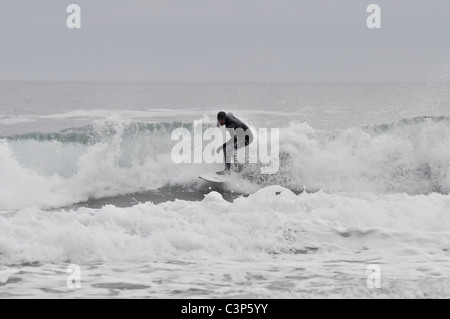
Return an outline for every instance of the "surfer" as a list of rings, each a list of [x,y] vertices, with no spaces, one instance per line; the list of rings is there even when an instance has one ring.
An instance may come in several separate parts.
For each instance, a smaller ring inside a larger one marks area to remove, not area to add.
[[[225,170],[216,173],[219,175],[226,175],[230,174],[231,166],[231,155],[235,153],[238,148],[246,147],[253,142],[253,135],[251,131],[247,125],[243,122],[237,118],[231,113],[219,112],[217,116],[218,126],[225,126],[231,135],[231,139],[229,140],[217,149],[217,154],[219,154],[223,149],[225,161]],[[240,171],[242,165],[238,165],[238,167],[236,170]]]

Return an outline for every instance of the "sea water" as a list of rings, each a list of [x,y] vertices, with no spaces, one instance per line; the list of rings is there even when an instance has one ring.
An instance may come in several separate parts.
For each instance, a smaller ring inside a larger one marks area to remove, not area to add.
[[[112,297],[163,298],[449,298],[450,288],[450,85],[434,83],[240,83],[0,82],[0,298],[107,298]],[[252,128],[280,128],[280,171],[272,176],[251,176],[232,184],[218,187],[198,179],[199,175],[220,170],[223,164],[173,164],[171,132],[180,126],[192,130],[193,122],[200,120],[208,127],[215,127],[217,111],[232,112]],[[74,265],[79,268],[79,289],[67,283]]]

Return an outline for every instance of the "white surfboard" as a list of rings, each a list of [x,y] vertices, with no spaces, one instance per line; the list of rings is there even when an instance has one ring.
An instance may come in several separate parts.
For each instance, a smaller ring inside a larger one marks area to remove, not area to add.
[[[199,178],[209,182],[221,184],[225,183],[228,181],[229,181],[230,176],[225,176],[214,174],[207,174],[205,175],[199,176]]]

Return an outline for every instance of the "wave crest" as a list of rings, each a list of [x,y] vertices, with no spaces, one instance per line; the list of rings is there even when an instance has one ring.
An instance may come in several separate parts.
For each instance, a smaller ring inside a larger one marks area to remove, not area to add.
[[[124,122],[119,119],[96,120],[91,126],[72,129],[53,134],[32,134],[4,137],[0,142],[0,210],[9,210],[33,207],[47,208],[68,205],[90,199],[156,189],[169,185],[181,185],[196,189],[198,175],[221,168],[220,164],[187,164],[175,165],[171,159],[171,150],[174,144],[170,138],[172,130],[179,127],[192,128],[192,124],[179,122],[151,123]],[[254,166],[250,165],[246,174],[248,181],[243,184],[247,192],[275,184],[297,191],[304,189],[331,192],[358,192],[427,194],[433,192],[445,194],[450,193],[450,117],[419,117],[381,125],[360,127],[336,131],[322,131],[313,129],[306,123],[292,123],[287,127],[280,129],[280,172],[271,176],[262,176]]]

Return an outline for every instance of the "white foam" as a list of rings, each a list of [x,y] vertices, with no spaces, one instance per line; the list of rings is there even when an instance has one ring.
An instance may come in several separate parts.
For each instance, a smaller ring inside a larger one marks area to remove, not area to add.
[[[159,204],[145,203],[127,208],[108,206],[98,210],[82,208],[75,211],[45,211],[35,208],[23,209],[13,215],[0,215],[0,262],[10,264],[29,262],[56,263],[68,260],[79,263],[102,261],[137,261],[183,259],[224,258],[236,260],[266,260],[275,253],[294,253],[312,248],[320,249],[317,254],[362,253],[365,258],[377,258],[381,256],[401,256],[414,258],[429,254],[444,256],[450,242],[450,222],[449,218],[450,196],[434,194],[426,196],[355,194],[327,194],[323,192],[297,195],[280,187],[269,187],[259,191],[248,198],[241,198],[232,203],[223,200],[219,193],[212,192],[201,202],[176,201]]]
[[[0,210],[12,210],[27,207],[49,208],[58,207],[93,198],[144,191],[168,185],[192,185],[202,173],[218,171],[222,165],[192,164],[175,165],[171,159],[170,128],[156,127],[146,131],[129,131],[131,124],[117,115],[93,122],[95,143],[82,144],[78,142],[46,140],[20,139],[0,142],[0,157],[2,161],[0,168]],[[294,189],[323,190],[327,192],[355,192],[428,194],[433,192],[450,193],[450,130],[445,122],[425,122],[414,125],[396,127],[380,132],[373,132],[359,128],[333,132],[317,131],[306,124],[293,124],[280,130],[282,164],[280,176],[269,182]],[[232,189],[241,192],[253,192],[263,186],[247,181],[241,181]]]
[[[182,113],[183,116],[193,116],[202,117],[204,114],[204,110],[195,108],[185,108],[181,111],[176,109],[163,109],[153,108],[150,110],[115,110],[101,109],[79,110],[61,113],[37,116],[43,119],[58,119],[81,118],[87,118],[96,119],[107,118],[113,115],[119,116],[124,119],[139,119],[155,117],[173,117]],[[297,115],[296,113],[282,112],[278,111],[256,110],[252,110],[243,110],[242,114],[247,115],[273,115],[285,117],[291,117]]]
[[[9,117],[4,118],[0,117],[0,124],[9,125],[19,124],[24,123],[31,123],[36,121],[37,120],[32,118],[26,117]]]
[[[0,145],[0,159],[2,163],[0,167],[0,210],[13,210],[28,207],[39,207],[44,208],[59,207],[86,200],[92,197],[98,198],[120,194],[156,189],[167,184],[189,184],[197,180],[199,175],[205,171],[204,167],[197,165],[190,165],[189,169],[181,165],[173,165],[170,156],[166,153],[153,155],[153,157],[131,159],[131,163],[120,164],[123,153],[120,149],[120,142],[113,141],[92,145],[85,148],[69,144],[59,145],[56,153],[48,152],[43,157],[41,153],[37,153],[33,159],[21,160],[28,164],[23,166],[12,151],[10,146],[3,141]],[[55,143],[51,142],[37,144],[41,151],[47,148],[54,150]],[[26,142],[27,148],[17,152],[21,154],[34,149],[33,143]],[[61,161],[55,162],[48,162],[49,156]]]
[[[450,192],[450,128],[447,121],[440,122],[426,121],[415,125],[399,125],[387,130],[379,132],[373,132],[359,128],[348,129],[344,131],[328,132],[316,131],[305,124],[291,124],[289,128],[280,131],[281,151],[289,155],[290,164],[288,168],[292,181],[293,186],[305,185],[313,189],[323,189],[329,191],[347,191],[392,192],[425,193],[436,191],[444,193]]]
[[[92,298],[109,296],[112,292],[118,297],[175,297],[196,298],[207,297],[252,298],[310,298],[317,297],[340,298],[345,297],[368,298],[442,298],[450,291],[450,268],[448,248],[450,244],[450,195],[411,196],[404,194],[380,195],[365,193],[351,193],[328,194],[322,192],[297,195],[279,186],[266,187],[247,198],[241,198],[232,203],[226,202],[217,192],[210,192],[202,202],[175,201],[159,204],[145,203],[126,208],[119,208],[111,205],[98,209],[80,209],[72,211],[45,211],[35,208],[23,209],[13,214],[0,214],[0,283],[5,282],[6,288],[0,291],[2,297],[27,296]],[[70,262],[81,266],[82,290],[69,291],[65,286],[68,275],[65,270]],[[367,284],[367,267],[372,264],[380,265],[382,289],[368,289]],[[17,265],[12,269],[1,265]]]

